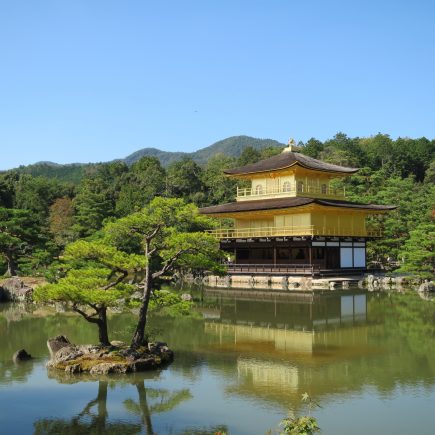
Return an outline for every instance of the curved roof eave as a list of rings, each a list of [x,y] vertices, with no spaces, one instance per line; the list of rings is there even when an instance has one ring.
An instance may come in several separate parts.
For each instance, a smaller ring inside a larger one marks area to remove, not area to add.
[[[330,200],[314,198],[300,197],[285,198],[234,202],[199,209],[201,214],[228,214],[261,211],[289,209],[314,204],[327,207],[335,207],[345,209],[363,210],[382,213],[395,209],[398,206],[392,205],[362,204],[339,200]]]
[[[267,172],[272,172],[287,169],[295,165],[298,165],[306,169],[343,175],[346,174],[352,174],[358,171],[360,168],[349,168],[324,162],[304,155],[299,153],[291,152],[286,152],[271,157],[252,164],[246,165],[238,168],[228,169],[224,171],[224,174],[231,177],[234,177]]]

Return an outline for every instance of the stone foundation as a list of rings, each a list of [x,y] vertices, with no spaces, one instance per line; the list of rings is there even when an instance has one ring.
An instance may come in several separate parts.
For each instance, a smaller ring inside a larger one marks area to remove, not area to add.
[[[393,289],[400,290],[404,287],[411,287],[422,292],[431,293],[435,293],[435,283],[427,280],[423,282],[420,278],[413,276],[399,276],[393,277],[380,274],[375,275],[371,274],[367,274],[359,277],[340,277],[316,278],[300,276],[291,276],[271,275],[265,276],[244,274],[246,275],[228,275],[224,277],[210,276],[206,276],[203,282],[206,286],[214,288],[255,289],[297,291],[331,290],[348,289],[352,286],[357,286],[372,291],[382,289]]]
[[[224,277],[210,276],[205,277],[203,282],[206,286],[214,288],[229,288],[252,289],[259,289],[282,290],[292,291],[331,290],[343,288],[347,289],[351,285],[357,285],[362,286],[362,282],[360,277],[340,277],[316,279],[311,277],[297,276],[298,277],[275,275],[277,276],[245,275],[228,275]]]

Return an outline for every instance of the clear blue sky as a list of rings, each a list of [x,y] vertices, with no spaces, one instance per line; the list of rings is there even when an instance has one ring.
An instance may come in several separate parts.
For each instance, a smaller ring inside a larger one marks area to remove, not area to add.
[[[325,140],[341,130],[351,136],[366,136],[382,132],[393,136],[435,138],[435,1],[414,1],[248,0],[147,1],[139,0],[0,0],[0,170],[45,159],[61,163],[111,160],[145,147],[155,147],[166,150],[193,151],[229,136],[242,134],[286,142],[289,137],[304,141],[312,137]]]

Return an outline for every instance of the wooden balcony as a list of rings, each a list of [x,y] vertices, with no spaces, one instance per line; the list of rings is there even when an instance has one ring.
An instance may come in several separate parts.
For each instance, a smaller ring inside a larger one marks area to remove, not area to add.
[[[344,199],[346,190],[342,189],[323,188],[309,185],[298,186],[294,184],[290,184],[288,185],[284,185],[278,188],[258,189],[260,188],[241,188],[237,187],[237,201],[243,201],[259,199],[267,199],[285,197],[294,197],[298,196],[309,197],[335,199]]]
[[[278,237],[295,236],[329,236],[352,237],[360,237],[377,238],[382,236],[381,230],[377,229],[354,230],[335,228],[319,228],[312,225],[305,226],[277,227],[239,228],[221,228],[207,231],[219,239],[237,239]]]

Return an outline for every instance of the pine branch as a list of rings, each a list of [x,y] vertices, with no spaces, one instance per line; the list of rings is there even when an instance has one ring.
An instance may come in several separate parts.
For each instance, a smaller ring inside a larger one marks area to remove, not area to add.
[[[137,233],[144,236],[147,241],[151,241],[157,234],[160,230],[162,226],[162,224],[158,224],[156,228],[154,230],[147,234],[145,234],[138,228],[134,227],[130,228],[130,231],[133,233]]]
[[[176,262],[180,257],[182,255],[186,253],[194,253],[198,250],[193,248],[190,248],[186,249],[182,249],[177,252],[171,259],[167,261],[164,267],[159,271],[152,274],[152,279],[157,278],[161,276],[170,270],[172,270]]]
[[[98,323],[99,321],[99,319],[95,318],[96,317],[93,317],[98,315],[98,312],[96,312],[91,315],[89,315],[80,309],[78,308],[76,304],[73,304],[72,308],[73,310],[74,311],[83,316],[88,322],[93,323]]]
[[[146,236],[146,240],[149,241],[150,241],[157,235],[160,230],[162,226],[162,224],[158,224],[156,228],[148,235]]]
[[[102,288],[105,290],[109,290],[109,289],[114,287],[123,281],[128,275],[128,271],[120,269],[118,269],[116,270],[122,274],[113,282],[111,283]]]
[[[153,249],[149,251],[147,256],[149,257],[157,251],[157,248],[153,248]]]

